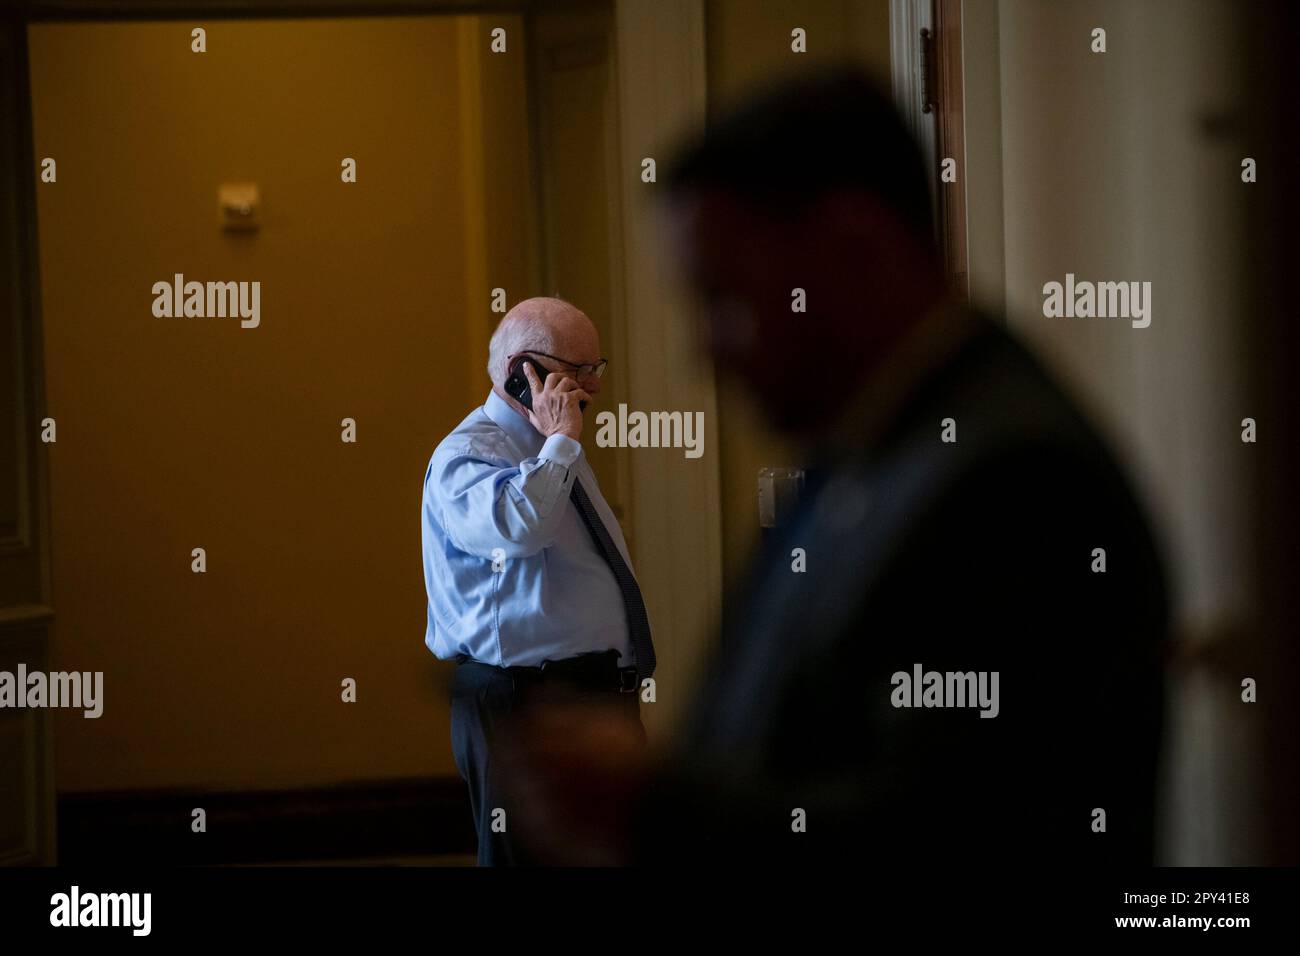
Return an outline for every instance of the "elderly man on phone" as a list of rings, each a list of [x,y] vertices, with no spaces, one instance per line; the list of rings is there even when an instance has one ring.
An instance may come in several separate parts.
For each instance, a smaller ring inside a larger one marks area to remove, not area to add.
[[[504,316],[490,341],[488,370],[493,386],[483,405],[473,410],[436,448],[425,474],[421,514],[423,563],[428,603],[426,644],[435,657],[457,661],[451,692],[451,736],[457,768],[468,785],[477,834],[479,865],[516,865],[534,862],[511,828],[513,810],[523,797],[506,791],[493,765],[500,746],[543,705],[574,704],[618,730],[620,747],[630,739],[645,744],[637,691],[656,665],[645,608],[620,527],[602,495],[582,448],[583,410],[598,390],[606,366],[595,327],[583,312],[559,298],[532,298],[519,303]]]

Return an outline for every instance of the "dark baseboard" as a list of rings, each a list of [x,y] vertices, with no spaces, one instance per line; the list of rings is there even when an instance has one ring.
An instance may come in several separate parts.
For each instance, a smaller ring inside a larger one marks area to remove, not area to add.
[[[474,853],[475,839],[467,788],[459,776],[341,783],[335,785],[270,791],[219,791],[182,788],[61,794],[58,798],[58,864],[62,866],[127,865],[203,865],[351,859]],[[192,811],[197,807],[206,810],[207,832],[192,833]]]

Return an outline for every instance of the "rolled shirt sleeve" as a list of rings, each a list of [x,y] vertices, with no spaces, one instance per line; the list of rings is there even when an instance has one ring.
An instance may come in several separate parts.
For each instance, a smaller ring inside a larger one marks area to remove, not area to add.
[[[466,553],[489,559],[497,548],[507,557],[525,557],[539,553],[553,542],[577,471],[571,467],[581,454],[581,443],[559,434],[548,437],[535,457],[526,458],[516,466],[484,452],[471,443],[457,448],[442,449],[435,455],[429,475],[429,492],[434,506],[440,514],[442,526],[455,545]]]

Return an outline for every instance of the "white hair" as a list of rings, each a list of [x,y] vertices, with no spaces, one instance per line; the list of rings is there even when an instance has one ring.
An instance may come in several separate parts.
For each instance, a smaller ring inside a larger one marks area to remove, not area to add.
[[[507,373],[504,367],[506,356],[524,351],[550,352],[554,350],[554,337],[551,329],[545,322],[531,321],[531,316],[522,314],[504,316],[490,339],[487,368],[491,382],[503,388]]]

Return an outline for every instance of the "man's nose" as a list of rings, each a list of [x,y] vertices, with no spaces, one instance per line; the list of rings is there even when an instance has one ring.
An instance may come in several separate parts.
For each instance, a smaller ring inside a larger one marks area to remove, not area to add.
[[[600,391],[600,379],[593,374],[588,374],[582,378],[579,384],[592,396]]]

